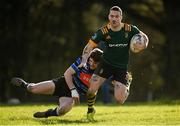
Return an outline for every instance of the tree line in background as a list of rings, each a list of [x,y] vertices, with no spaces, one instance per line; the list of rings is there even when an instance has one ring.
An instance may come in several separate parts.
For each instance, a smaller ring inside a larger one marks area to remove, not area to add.
[[[0,101],[5,102],[9,99],[15,97],[19,98],[23,101],[32,101],[39,100],[39,97],[24,93],[24,91],[14,87],[10,83],[10,79],[15,76],[23,78],[28,81],[33,82],[37,82],[50,79],[55,78],[63,74],[63,73],[75,59],[77,56],[81,55],[83,49],[90,36],[100,27],[108,23],[107,20],[107,15],[110,7],[114,5],[120,6],[122,8],[124,17],[123,21],[137,26],[145,32],[149,37],[150,42],[147,50],[139,54],[131,54],[130,69],[133,75],[133,82],[131,88],[131,94],[128,100],[131,101],[139,101],[154,100],[164,98],[170,98],[175,99],[180,98],[180,78],[180,73],[178,69],[180,59],[178,55],[180,51],[179,43],[180,21],[179,9],[177,0],[169,1],[171,0],[120,0],[116,2],[106,0],[102,1],[88,0],[79,1],[73,0],[50,0],[46,1],[42,0],[18,0],[14,1],[10,0],[0,1],[0,39],[0,56],[1,60],[0,65]]]

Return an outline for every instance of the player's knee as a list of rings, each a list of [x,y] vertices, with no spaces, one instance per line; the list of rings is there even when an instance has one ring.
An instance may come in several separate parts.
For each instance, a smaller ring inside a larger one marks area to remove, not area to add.
[[[117,102],[117,103],[122,104],[124,103],[126,99],[125,96],[115,96],[115,98]]]
[[[117,103],[122,104],[126,101],[124,99],[116,98]]]

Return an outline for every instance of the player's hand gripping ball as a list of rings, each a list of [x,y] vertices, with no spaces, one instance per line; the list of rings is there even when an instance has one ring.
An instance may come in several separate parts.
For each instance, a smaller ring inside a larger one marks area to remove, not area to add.
[[[142,33],[138,33],[140,34],[135,34],[132,38],[130,42],[130,48],[132,52],[137,53],[141,51],[146,48],[147,48],[149,41],[148,37],[144,34]]]

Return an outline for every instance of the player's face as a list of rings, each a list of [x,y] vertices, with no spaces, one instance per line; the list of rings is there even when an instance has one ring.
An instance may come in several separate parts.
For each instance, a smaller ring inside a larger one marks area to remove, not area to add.
[[[89,58],[89,61],[90,69],[94,70],[95,69],[96,69],[99,63],[100,62],[96,62],[91,58]]]
[[[122,16],[120,12],[118,11],[111,10],[108,17],[109,19],[109,21],[111,25],[111,27],[115,28],[120,26],[121,20],[122,20]]]

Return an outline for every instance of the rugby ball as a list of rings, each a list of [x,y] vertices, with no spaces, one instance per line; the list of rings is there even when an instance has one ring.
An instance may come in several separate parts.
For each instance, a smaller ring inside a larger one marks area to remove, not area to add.
[[[141,51],[142,50],[137,49],[134,45],[137,43],[138,43],[143,46],[143,49],[147,48],[148,44],[149,41],[147,36],[145,34],[139,33],[140,34],[135,34],[132,38],[130,42],[130,50],[135,53],[137,53]]]

